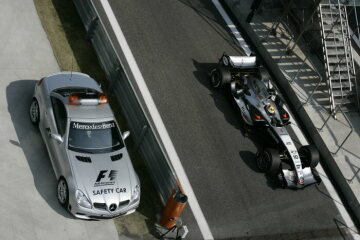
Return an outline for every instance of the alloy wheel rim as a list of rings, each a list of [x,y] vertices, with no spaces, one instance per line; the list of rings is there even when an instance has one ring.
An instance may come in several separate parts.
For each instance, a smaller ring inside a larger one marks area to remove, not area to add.
[[[35,122],[38,120],[38,105],[36,101],[34,100],[32,103],[30,110],[30,113],[31,119],[34,123]]]
[[[61,180],[58,186],[58,198],[61,203],[65,203],[67,195],[67,188],[65,182],[62,180]]]

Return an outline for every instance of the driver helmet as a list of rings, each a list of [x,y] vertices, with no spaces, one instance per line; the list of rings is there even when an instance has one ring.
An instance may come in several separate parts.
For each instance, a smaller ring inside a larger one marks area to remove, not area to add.
[[[268,104],[270,105],[267,105],[266,109],[269,114],[274,115],[275,113],[275,106],[272,104]]]

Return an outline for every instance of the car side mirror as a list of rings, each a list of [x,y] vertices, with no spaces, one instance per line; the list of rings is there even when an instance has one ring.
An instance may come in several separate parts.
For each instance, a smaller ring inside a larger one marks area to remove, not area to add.
[[[58,134],[50,133],[50,137],[55,140],[59,143],[63,143],[63,138]]]
[[[123,133],[123,140],[124,140],[130,136],[130,131],[127,131]]]

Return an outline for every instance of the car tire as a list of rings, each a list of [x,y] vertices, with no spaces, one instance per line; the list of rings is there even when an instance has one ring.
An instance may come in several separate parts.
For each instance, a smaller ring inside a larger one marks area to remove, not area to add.
[[[223,67],[219,67],[214,69],[210,72],[211,83],[212,87],[216,88],[226,85],[224,84],[229,84],[231,81],[231,74],[229,70],[227,68]]]
[[[306,145],[308,146],[304,146],[300,147],[299,151],[298,151],[302,161],[302,163],[304,166],[305,167],[315,168],[318,164],[320,159],[320,155],[317,149],[314,145]]]
[[[69,193],[68,186],[66,180],[62,177],[61,177],[58,182],[57,189],[57,198],[60,204],[66,208],[67,208],[69,201]]]
[[[265,67],[259,67],[259,70],[261,78],[262,81],[266,81],[271,79],[271,77],[269,73]]]
[[[258,168],[261,172],[265,172],[274,175],[278,173],[280,168],[281,162],[280,156],[277,150],[271,148],[267,148],[260,152],[256,158],[256,163]]]
[[[29,114],[31,122],[35,125],[38,125],[40,120],[40,113],[38,101],[37,102],[36,98],[33,98],[33,99],[30,106],[29,110]]]

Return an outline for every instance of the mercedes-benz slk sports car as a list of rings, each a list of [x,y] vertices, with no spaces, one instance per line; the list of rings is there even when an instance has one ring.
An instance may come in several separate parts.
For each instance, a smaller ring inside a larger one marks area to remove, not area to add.
[[[297,149],[285,126],[290,124],[289,115],[285,108],[282,100],[271,78],[266,69],[257,63],[255,56],[230,56],[223,54],[216,68],[212,69],[210,73],[211,85],[216,88],[224,86],[229,88],[233,99],[239,108],[242,119],[248,127],[265,130],[271,138],[276,144],[276,148],[265,148],[257,154],[256,161],[259,170],[266,172],[277,178],[282,186],[297,189],[316,183],[320,183],[321,180],[315,168],[319,161],[319,154],[316,148],[311,145],[301,147]]]
[[[105,219],[117,217],[129,214],[135,211],[140,201],[140,184],[139,179],[134,169],[124,142],[125,138],[129,137],[129,132],[121,133],[108,102],[107,98],[95,80],[85,74],[72,72],[60,72],[41,79],[36,85],[33,98],[30,107],[30,120],[39,128],[49,154],[52,165],[58,182],[57,189],[57,197],[59,202],[77,218],[90,219]]]

